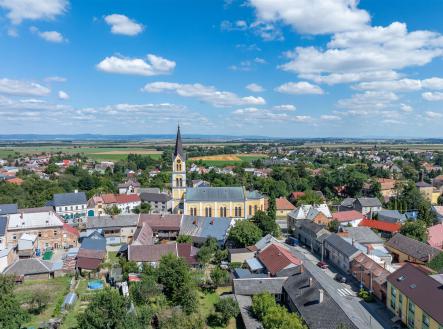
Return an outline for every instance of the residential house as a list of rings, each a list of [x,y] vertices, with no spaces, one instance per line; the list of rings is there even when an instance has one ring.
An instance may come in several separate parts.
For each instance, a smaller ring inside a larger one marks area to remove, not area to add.
[[[136,194],[104,194],[100,195],[94,196],[88,201],[87,211],[88,217],[98,216],[106,214],[106,210],[114,206],[116,206],[119,210],[121,215],[128,215],[133,214],[133,210],[137,207],[141,205],[141,201],[140,197]]]
[[[326,289],[317,281],[312,273],[305,267],[303,270],[288,277],[283,286],[283,291],[282,302],[293,312],[299,314],[310,329],[335,329],[341,326],[344,328],[352,329],[363,328],[355,325],[353,321],[359,320],[358,316],[351,319],[339,305],[328,293]]]
[[[397,210],[387,210],[383,209],[375,213],[373,217],[381,221],[393,223],[404,223],[407,219],[406,215],[401,213]]]
[[[356,280],[360,282],[361,286],[365,287],[369,291],[373,293],[378,299],[385,303],[386,299],[386,282],[388,275],[389,277],[390,272],[383,267],[370,257],[363,253],[359,253],[351,262],[351,274]]]
[[[355,210],[350,210],[348,211],[342,211],[336,212],[332,214],[332,219],[339,222],[340,226],[348,226],[357,227],[364,218],[364,216],[362,213]]]
[[[288,229],[295,231],[298,225],[297,222],[303,220],[307,219],[315,222],[319,224],[326,225],[332,220],[332,215],[327,204],[321,204],[319,205],[302,205],[298,207],[294,210],[288,213],[287,219],[288,223]]]
[[[384,199],[386,201],[395,196],[396,196],[397,192],[396,188],[397,180],[388,178],[377,178],[377,181],[380,185],[380,192]]]
[[[16,260],[17,256],[16,252],[16,248],[12,247],[6,247],[2,249],[0,249],[0,273],[3,273],[5,269],[9,266]]]
[[[89,271],[97,271],[104,260],[106,256],[106,241],[105,237],[98,233],[94,232],[89,236],[83,239],[79,250],[77,256],[76,268],[80,271],[84,270]]]
[[[229,229],[233,225],[234,221],[232,218],[227,218],[221,217],[217,218],[211,217],[193,216],[183,215],[181,219],[180,226],[180,235],[190,236],[192,239],[194,244],[200,245],[204,243],[209,237],[215,238],[220,246],[224,245],[227,238]]]
[[[126,195],[133,194],[139,194],[140,192],[140,187],[141,187],[140,183],[134,180],[127,180],[126,182],[119,184],[118,185],[118,193],[121,194],[128,194]]]
[[[128,245],[128,260],[133,261],[139,264],[145,263],[149,264],[153,266],[157,266],[163,256],[170,254],[174,255],[178,257],[182,257],[189,265],[193,266],[198,263],[196,257],[198,252],[198,248],[196,248],[190,244],[168,243],[170,244],[144,245]]]
[[[333,233],[327,237],[324,241],[324,260],[329,261],[344,272],[349,273],[350,269],[350,263],[361,251],[351,244],[346,241],[338,235]]]
[[[28,279],[43,279],[54,278],[56,270],[53,263],[48,261],[42,260],[38,258],[28,258],[26,259],[18,259],[13,262],[4,272],[5,275],[12,275],[22,277]]]
[[[360,222],[359,227],[367,227],[372,229],[375,230],[380,233],[383,238],[391,238],[392,236],[400,231],[401,225],[400,223],[396,223],[386,222],[379,220],[364,219]]]
[[[432,202],[432,197],[434,189],[434,188],[431,184],[427,183],[422,180],[421,180],[415,184],[415,185],[423,196],[430,202]]]
[[[27,234],[36,235],[38,240],[37,245],[39,249],[43,250],[47,248],[55,249],[65,247],[68,240],[70,241],[76,238],[71,238],[71,234],[69,231],[65,231],[65,227],[63,219],[53,211],[41,211],[37,212],[22,212],[18,214],[12,214],[8,216],[7,239],[8,243],[16,244],[23,234]],[[69,235],[69,239],[66,237]]]
[[[83,221],[86,217],[87,200],[85,192],[80,192],[76,191],[72,193],[66,193],[54,194],[53,200],[47,203],[48,206],[52,206],[58,215],[62,217],[66,221],[70,223],[75,222],[79,222]]]
[[[300,222],[300,226],[298,230],[297,229],[298,234],[297,236],[300,243],[309,247],[311,251],[318,254],[322,254],[323,244],[324,239],[331,233],[324,226],[308,220],[304,220]]]
[[[145,223],[149,225],[153,232],[154,239],[165,239],[169,240],[174,239],[179,235],[181,224],[182,215],[172,214],[140,214],[138,225],[139,229]]]
[[[150,205],[150,212],[153,213],[157,213],[161,214],[166,213],[171,213],[172,211],[172,197],[165,193],[142,193],[141,192],[140,197],[142,203],[146,203]]]
[[[267,234],[267,235],[263,237],[253,246],[249,247],[252,250],[260,251],[264,249],[271,244],[278,244],[281,242],[275,238],[270,234]]]
[[[370,245],[372,246],[377,245],[383,246],[384,240],[377,234],[369,228],[361,226],[362,227],[345,227],[341,228],[341,232],[337,234],[343,237],[349,237],[352,241],[357,242],[365,246]]]
[[[443,223],[442,223],[434,225],[428,228],[428,238],[427,243],[431,246],[435,248],[437,248],[441,250],[443,249]]]
[[[391,311],[400,319],[403,324],[409,328],[418,328],[439,329],[443,327],[443,315],[442,308],[443,294],[442,283],[423,272],[420,268],[410,264],[406,264],[387,277],[387,293],[386,306]]]
[[[358,211],[370,218],[372,218],[372,215],[376,212],[381,210],[382,209],[382,205],[379,199],[378,198],[360,197],[361,198],[356,198],[353,204],[353,209]]]
[[[289,275],[295,270],[302,264],[301,260],[291,254],[289,250],[288,250],[280,244],[276,244],[272,243],[263,250],[258,253],[257,257],[260,261],[265,267],[268,272],[271,276],[285,276]]]
[[[289,212],[290,212],[296,209],[296,207],[284,197],[279,197],[281,198],[276,198],[275,203],[276,201],[276,216],[278,217],[282,217],[286,218]]]
[[[105,237],[107,245],[116,245],[124,243],[130,243],[135,233],[138,226],[139,215],[133,214],[131,215],[100,216],[96,217],[89,217],[86,226],[86,231],[88,235],[96,231],[100,233]]]
[[[399,233],[397,233],[389,240],[385,243],[385,247],[391,252],[394,258],[394,263],[400,263],[407,262],[421,264],[425,264],[432,260],[436,256],[442,252],[442,251],[422,242],[416,240],[408,237]]]

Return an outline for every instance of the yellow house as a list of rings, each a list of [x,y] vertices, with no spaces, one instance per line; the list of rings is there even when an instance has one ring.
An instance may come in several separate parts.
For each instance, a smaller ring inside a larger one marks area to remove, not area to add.
[[[432,198],[431,202],[433,205],[437,205],[438,203],[438,198],[440,197],[441,193],[439,190],[435,189],[434,188],[432,194]]]
[[[172,177],[171,183],[173,202],[173,212],[194,216],[218,217],[247,218],[252,216],[259,210],[265,210],[265,197],[256,191],[249,192],[243,187],[198,187],[196,188],[186,187],[186,159],[183,148],[180,131],[180,127],[178,127],[174,153],[173,152]]]
[[[409,328],[420,329],[443,329],[443,314],[442,309],[443,295],[442,284],[412,264],[407,263],[402,267],[387,277],[387,292],[386,307],[390,310]]]

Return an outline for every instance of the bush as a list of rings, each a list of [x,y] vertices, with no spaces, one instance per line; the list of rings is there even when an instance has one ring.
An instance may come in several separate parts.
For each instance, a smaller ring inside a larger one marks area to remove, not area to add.
[[[370,303],[374,301],[374,298],[372,294],[367,291],[363,289],[361,289],[358,294],[358,296],[364,300],[366,302]]]
[[[208,319],[209,324],[212,326],[218,326],[225,327],[228,323],[230,319],[239,316],[240,310],[237,302],[232,298],[226,297],[228,298],[223,298],[218,301],[215,305],[215,313],[211,314],[211,315]]]

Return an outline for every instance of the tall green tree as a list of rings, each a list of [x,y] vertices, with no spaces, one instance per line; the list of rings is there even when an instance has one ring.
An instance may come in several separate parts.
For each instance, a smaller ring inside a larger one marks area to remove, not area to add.
[[[24,323],[28,320],[28,314],[21,307],[19,303],[14,294],[14,287],[15,281],[13,277],[11,276],[0,275],[0,328],[5,329],[14,329],[21,328]]]
[[[171,301],[173,305],[179,305],[188,314],[192,313],[197,308],[197,299],[195,286],[190,269],[183,259],[174,255],[170,254],[162,257],[157,271],[159,283],[163,284],[163,291],[167,298]]]
[[[235,226],[230,229],[228,239],[234,243],[238,247],[243,247],[255,244],[262,237],[262,233],[261,229],[256,226],[255,224],[248,220],[240,220],[236,222]]]
[[[263,235],[270,234],[274,236],[279,236],[280,234],[280,229],[278,225],[275,220],[276,219],[271,218],[268,214],[262,211],[257,211],[255,215],[251,218],[251,221],[261,229]]]
[[[426,242],[427,240],[427,228],[426,223],[420,220],[416,220],[418,221],[408,221],[401,227],[400,232],[400,233],[404,235],[422,242]]]

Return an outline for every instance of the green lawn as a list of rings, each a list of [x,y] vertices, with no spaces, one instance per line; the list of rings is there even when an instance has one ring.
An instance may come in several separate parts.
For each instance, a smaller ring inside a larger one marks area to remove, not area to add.
[[[231,287],[223,287],[218,289],[213,293],[208,293],[206,294],[202,292],[199,293],[200,310],[203,316],[206,318],[214,311],[214,304],[219,300],[220,296],[224,293],[231,293],[232,291]],[[213,329],[237,329],[241,328],[237,324],[236,319],[232,319],[226,327],[212,327],[208,326],[208,328]]]
[[[27,328],[31,326],[38,327],[40,323],[46,321],[54,316],[59,316],[60,308],[61,305],[65,296],[69,292],[70,277],[60,277],[46,280],[26,280],[23,284],[16,287],[15,292],[20,303],[26,307],[26,305],[32,295],[37,291],[42,290],[48,293],[50,297],[48,305],[43,310],[40,314],[32,314],[30,321],[26,324]]]

